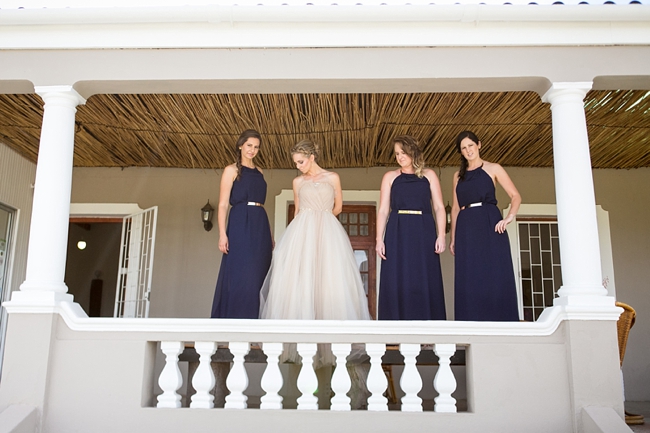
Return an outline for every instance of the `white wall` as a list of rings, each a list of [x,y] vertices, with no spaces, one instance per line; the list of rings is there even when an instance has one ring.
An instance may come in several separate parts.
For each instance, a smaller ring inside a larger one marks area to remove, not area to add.
[[[33,192],[32,186],[35,178],[36,166],[0,142],[0,203],[15,210],[14,215],[12,239],[8,249],[8,263],[5,278],[5,293],[0,293],[0,302],[8,300],[12,291],[18,290],[20,285],[25,279],[26,271],[27,249],[32,206]],[[7,318],[4,309],[0,307],[0,370],[1,368],[2,356],[4,349],[4,339],[7,323]]]
[[[36,165],[24,158],[0,142],[0,202],[9,207],[17,210],[14,226],[14,241],[16,248],[13,252],[13,266],[9,271],[9,283],[12,291],[17,290],[25,278],[28,234],[30,225],[33,194],[33,185],[35,177]]]

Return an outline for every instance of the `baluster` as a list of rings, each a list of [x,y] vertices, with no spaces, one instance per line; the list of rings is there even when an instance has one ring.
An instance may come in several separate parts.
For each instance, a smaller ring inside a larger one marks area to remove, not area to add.
[[[182,376],[178,364],[178,356],[184,348],[182,342],[174,341],[161,342],[161,350],[166,357],[165,365],[158,379],[158,384],[164,393],[157,397],[158,402],[157,405],[158,408],[179,408],[181,405],[181,396],[176,391],[182,386]]]
[[[368,399],[368,411],[388,411],[387,402],[389,401],[382,395],[387,389],[388,383],[381,364],[381,358],[385,352],[385,344],[367,343],[366,346],[366,351],[370,357],[370,363],[371,365],[367,380],[367,389],[371,392],[371,396]]]
[[[401,400],[401,411],[408,411],[419,412],[423,410],[422,405],[422,399],[416,395],[422,388],[422,381],[416,366],[416,357],[420,351],[420,344],[400,344],[400,350],[404,358],[405,367],[400,380],[400,385],[405,394]]]
[[[226,385],[230,393],[226,398],[226,402],[224,408],[229,409],[245,409],[247,406],[247,397],[242,393],[248,387],[248,378],[244,366],[244,356],[248,353],[250,346],[248,342],[230,342],[228,346],[230,351],[234,357],[233,362],[233,366],[228,375],[226,381]]]
[[[346,394],[350,391],[351,381],[346,367],[347,359],[351,349],[351,344],[338,344],[332,343],[331,348],[333,353],[336,357],[336,366],[331,381],[331,387],[335,394],[331,401],[331,406],[330,410],[348,411],[351,410],[350,399]]]
[[[297,382],[298,388],[302,395],[297,400],[299,410],[318,410],[318,400],[314,393],[318,386],[318,382],[317,377],[313,368],[313,357],[316,353],[318,346],[314,343],[297,343],[297,350],[302,359],[302,367],[299,374]]]
[[[451,395],[456,389],[457,384],[450,365],[450,359],[456,351],[456,344],[435,344],[434,350],[439,359],[439,368],[435,376],[433,384],[435,389],[439,394],[435,399],[434,412],[457,412],[456,401]]]
[[[278,393],[283,384],[283,380],[279,366],[279,357],[282,353],[283,347],[283,343],[263,343],[263,348],[264,352],[267,356],[267,367],[264,372],[261,383],[263,390],[267,393],[261,399],[260,409],[282,409],[282,398]]]
[[[212,357],[216,350],[216,342],[195,342],[195,349],[199,356],[199,365],[192,379],[192,385],[196,392],[192,397],[191,401],[190,408],[203,408],[210,409],[214,407],[214,397],[211,392],[215,385],[216,381],[211,365]]]

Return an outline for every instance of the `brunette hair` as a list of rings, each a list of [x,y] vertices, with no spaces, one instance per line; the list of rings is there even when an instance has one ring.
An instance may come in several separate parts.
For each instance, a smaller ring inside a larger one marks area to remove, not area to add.
[[[262,139],[260,133],[252,129],[248,129],[242,132],[237,141],[235,148],[237,156],[236,164],[237,172],[237,179],[239,179],[241,171],[242,163],[241,148],[244,144],[250,138],[254,138],[258,139],[261,147],[262,143]]]
[[[419,178],[423,178],[423,170],[425,165],[424,160],[423,154],[418,142],[414,137],[407,135],[401,135],[396,137],[392,140],[393,144],[399,144],[404,152],[412,159],[412,163],[415,173]]]
[[[293,155],[299,153],[304,155],[308,157],[314,154],[314,161],[317,162],[319,161],[320,148],[318,144],[308,139],[303,139],[292,147],[290,152],[292,156]]]
[[[465,158],[462,154],[460,147],[462,140],[468,138],[476,144],[478,145],[479,139],[473,132],[469,131],[463,131],[457,136],[456,141],[456,149],[461,156],[461,159],[459,173],[459,180],[463,180],[467,170],[468,164],[467,160]]]

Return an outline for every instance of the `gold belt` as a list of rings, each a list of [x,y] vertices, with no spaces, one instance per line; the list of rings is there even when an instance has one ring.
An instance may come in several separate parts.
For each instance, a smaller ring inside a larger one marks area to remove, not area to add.
[[[247,205],[250,206],[263,206],[263,204],[255,202],[248,202]]]
[[[422,211],[416,210],[398,210],[398,214],[407,214],[418,215],[422,215]]]

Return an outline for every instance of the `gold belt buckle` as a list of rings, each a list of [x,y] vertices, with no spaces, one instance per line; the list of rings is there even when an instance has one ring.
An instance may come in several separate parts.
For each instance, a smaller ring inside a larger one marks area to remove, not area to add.
[[[422,211],[414,210],[398,210],[398,214],[407,214],[418,215],[422,215]]]

